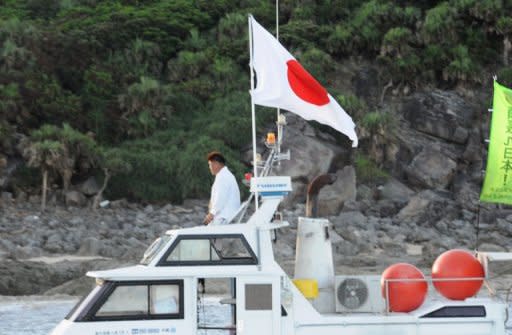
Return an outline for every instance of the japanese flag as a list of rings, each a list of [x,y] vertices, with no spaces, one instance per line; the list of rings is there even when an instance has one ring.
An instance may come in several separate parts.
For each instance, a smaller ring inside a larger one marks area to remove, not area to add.
[[[352,146],[357,148],[358,140],[355,131],[355,125],[351,118],[318,81],[306,71],[296,59],[267,31],[250,15],[250,25],[252,33],[252,67],[256,73],[257,87],[251,91],[253,102],[259,105],[284,109],[294,113],[307,120],[314,120],[333,128],[349,137],[352,141]]]

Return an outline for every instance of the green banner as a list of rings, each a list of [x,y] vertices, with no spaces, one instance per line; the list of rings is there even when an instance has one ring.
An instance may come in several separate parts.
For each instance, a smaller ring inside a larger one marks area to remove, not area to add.
[[[507,88],[494,81],[494,88],[493,107],[487,164],[484,183],[480,197],[481,201],[496,203],[512,204],[512,89]]]

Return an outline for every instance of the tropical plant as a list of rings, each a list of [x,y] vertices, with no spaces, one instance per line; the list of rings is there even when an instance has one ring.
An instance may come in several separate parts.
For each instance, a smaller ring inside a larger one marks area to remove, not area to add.
[[[166,122],[171,115],[172,109],[169,100],[169,94],[168,87],[161,85],[157,80],[146,77],[141,77],[139,82],[133,84],[127,88],[126,92],[118,96],[119,106],[123,113],[120,118],[127,121],[128,126],[126,130],[127,134],[133,136],[149,136],[157,127],[158,123]]]
[[[434,43],[438,43],[444,45],[450,45],[459,41],[459,30],[461,27],[461,23],[458,19],[458,14],[456,9],[447,2],[443,2],[433,8],[427,10],[421,31],[421,35],[423,39],[427,44]]]
[[[388,72],[394,83],[399,83],[417,81],[418,76],[421,72],[422,68],[422,63],[413,46],[416,43],[415,38],[411,30],[405,27],[396,27],[389,30],[384,36],[381,47],[380,55],[380,59],[385,65],[386,72]]]
[[[377,164],[367,157],[361,154],[356,155],[355,162],[356,175],[359,183],[376,183],[385,181],[389,178],[389,174],[383,170],[378,167]]]
[[[345,109],[345,111],[355,119],[357,124],[363,116],[367,108],[366,103],[361,99],[353,95],[338,95],[337,100],[341,106]]]
[[[352,26],[345,24],[339,24],[334,27],[334,30],[331,31],[327,39],[326,46],[327,50],[333,55],[340,56],[345,54],[349,54],[352,50],[353,46],[353,41],[354,29]]]
[[[443,76],[445,80],[451,80],[470,81],[479,80],[480,76],[478,75],[479,71],[477,66],[473,60],[466,46],[462,45],[458,45],[450,50],[450,52],[452,59],[450,63],[443,71]]]
[[[62,179],[62,187],[66,191],[70,188],[72,176],[77,172],[86,172],[91,170],[96,164],[98,155],[96,143],[93,138],[74,129],[66,123],[61,128],[53,125],[44,125],[40,128],[31,132],[30,139],[30,144],[27,148],[33,148],[26,152],[26,156],[30,163],[29,165],[35,167],[40,166],[44,171],[52,170],[58,173]]]
[[[41,188],[42,192],[41,203],[41,211],[45,211],[46,207],[46,201],[48,185],[48,177],[50,172],[57,171],[61,168],[63,159],[66,155],[66,151],[63,144],[54,140],[41,140],[32,142],[27,146],[26,146],[23,152],[23,156],[27,159],[28,166],[38,168],[41,170],[42,180],[42,184]]]
[[[18,111],[21,100],[19,89],[19,86],[15,83],[10,83],[6,84],[0,84],[0,115],[4,120],[9,119],[13,120],[15,115]]]
[[[380,112],[376,111],[365,114],[360,123],[361,126],[368,130],[370,134],[375,134],[391,127],[393,121],[392,117],[389,113],[385,112]]]
[[[93,210],[97,209],[102,198],[104,192],[107,187],[110,180],[112,176],[117,174],[124,173],[126,174],[131,172],[132,168],[131,164],[124,159],[121,150],[114,148],[112,149],[100,148],[99,153],[99,161],[98,165],[102,170],[104,175],[103,178],[103,182],[101,187],[97,194],[95,195],[92,206]]]

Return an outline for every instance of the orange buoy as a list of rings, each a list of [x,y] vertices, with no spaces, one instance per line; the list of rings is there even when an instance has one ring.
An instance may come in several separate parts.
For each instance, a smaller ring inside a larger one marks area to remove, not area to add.
[[[419,307],[424,301],[427,293],[428,287],[427,283],[423,274],[420,270],[413,265],[406,263],[398,263],[390,266],[384,271],[381,277],[381,288],[382,296],[389,301],[388,302],[389,310],[395,312],[409,312]],[[398,279],[405,279],[402,281],[394,281]],[[409,281],[406,279],[413,279]],[[387,283],[387,290],[386,287],[386,281]]]
[[[484,271],[483,267],[479,261],[474,256],[471,252],[459,249],[455,249],[444,252],[436,259],[432,267],[432,273],[433,283],[437,291],[445,297],[454,300],[463,300],[476,294],[479,290],[483,283]],[[477,278],[473,280],[437,281],[435,279],[448,279],[450,278],[454,279],[459,278]]]

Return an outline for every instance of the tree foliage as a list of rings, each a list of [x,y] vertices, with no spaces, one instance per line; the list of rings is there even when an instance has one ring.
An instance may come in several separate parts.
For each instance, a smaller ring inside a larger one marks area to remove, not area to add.
[[[75,173],[85,173],[91,170],[96,165],[98,157],[97,145],[93,138],[74,129],[69,124],[65,124],[61,127],[50,125],[44,125],[40,128],[31,132],[28,146],[24,153],[28,161],[29,166],[39,167],[45,170],[51,170],[57,173],[61,176],[63,189],[67,191],[71,183],[71,179]]]
[[[112,197],[129,197],[151,201],[168,200],[179,201],[186,197],[203,197],[208,195],[211,180],[204,159],[209,150],[223,150],[239,178],[245,168],[240,162],[240,151],[250,142],[251,124],[250,120],[247,17],[250,13],[271,32],[275,34],[275,10],[273,2],[253,0],[29,0],[25,1],[3,0],[0,12],[0,129],[4,142],[15,131],[30,135],[31,147],[27,162],[61,176],[63,186],[68,187],[72,176],[91,171],[92,165],[108,170],[112,177],[105,192]],[[481,85],[487,73],[497,73],[508,81],[512,34],[512,2],[499,0],[438,0],[434,1],[348,0],[296,1],[282,0],[279,14],[280,40],[297,58],[340,102],[363,126],[374,130],[387,121],[382,114],[367,113],[368,105],[340,86],[340,64],[359,60],[378,66],[377,83],[399,87],[454,87],[458,85]],[[258,107],[257,121],[260,129],[275,117],[275,111]],[[112,159],[109,164],[106,156],[93,154],[99,144]]]

